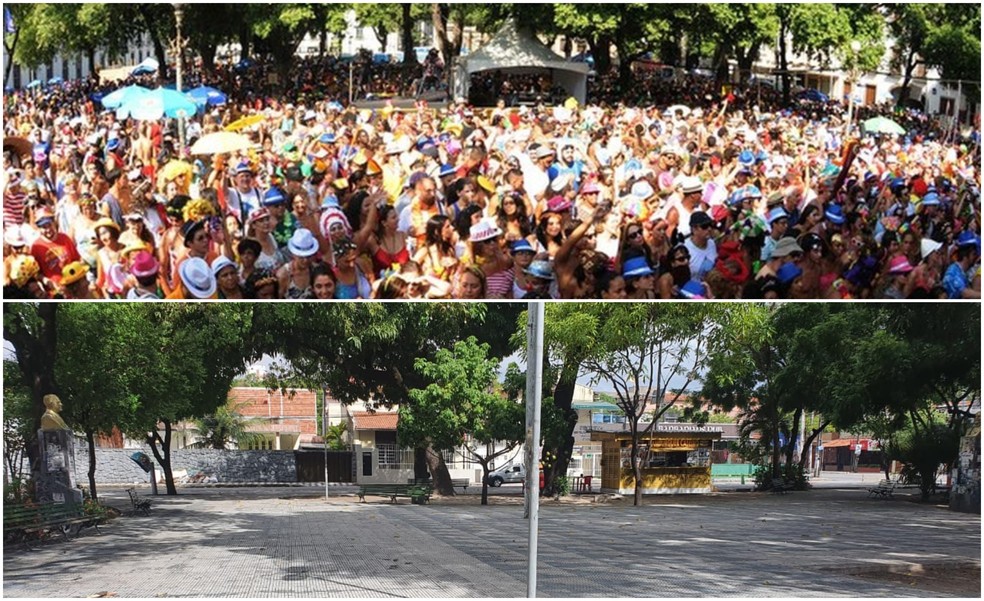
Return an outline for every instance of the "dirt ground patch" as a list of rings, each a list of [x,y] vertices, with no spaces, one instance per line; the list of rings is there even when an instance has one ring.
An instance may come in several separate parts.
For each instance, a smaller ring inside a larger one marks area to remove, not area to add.
[[[981,598],[981,569],[979,563],[963,562],[946,562],[948,563],[879,566],[848,571],[852,576],[868,580],[906,586],[933,593],[971,598]]]

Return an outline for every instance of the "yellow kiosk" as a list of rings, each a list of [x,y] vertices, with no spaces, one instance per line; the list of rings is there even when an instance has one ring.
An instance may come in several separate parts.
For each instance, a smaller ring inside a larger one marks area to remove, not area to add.
[[[650,435],[643,437],[639,443],[638,451],[642,468],[642,494],[698,494],[711,492],[711,451],[713,441],[720,439],[723,431],[721,425],[671,424],[659,424]],[[603,492],[616,492],[622,494],[634,494],[635,482],[631,461],[631,435],[627,432],[592,432],[591,439],[602,443],[602,466],[601,488]]]

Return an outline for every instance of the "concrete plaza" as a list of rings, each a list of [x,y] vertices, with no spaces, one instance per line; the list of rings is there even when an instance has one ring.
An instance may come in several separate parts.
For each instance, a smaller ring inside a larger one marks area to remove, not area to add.
[[[526,595],[527,524],[517,492],[503,486],[490,506],[481,507],[472,487],[465,496],[420,507],[402,499],[396,506],[376,497],[360,504],[352,487],[335,487],[327,500],[318,488],[240,488],[184,489],[177,497],[156,497],[150,516],[125,515],[65,543],[59,540],[31,546],[4,547],[4,597],[83,597],[109,592],[122,597],[521,597]],[[538,594],[544,597],[834,597],[911,597],[942,596],[932,591],[851,576],[864,567],[978,563],[981,555],[981,516],[955,513],[940,506],[913,503],[903,498],[869,499],[865,490],[830,488],[789,494],[741,493],[646,498],[645,505],[633,508],[629,499],[598,503],[593,495],[540,507]],[[128,510],[125,491],[102,491],[103,501]]]

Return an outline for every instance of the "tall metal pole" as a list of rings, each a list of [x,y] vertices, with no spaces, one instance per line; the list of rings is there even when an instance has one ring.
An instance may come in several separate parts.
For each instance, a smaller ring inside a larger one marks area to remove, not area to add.
[[[538,530],[539,480],[539,450],[542,378],[544,302],[530,302],[528,308],[527,343],[526,431],[525,449],[526,471],[527,475],[525,496],[526,514],[529,519],[527,598],[536,598],[536,586]]]
[[[176,88],[179,93],[182,93],[183,87],[183,72],[182,68],[183,60],[183,44],[182,35],[183,13],[183,4],[178,2],[173,3],[175,13],[176,29]],[[184,118],[180,115],[178,119],[179,141],[182,151],[185,146],[185,139]]]
[[[329,492],[328,456],[328,452],[327,429],[328,425],[327,420],[327,390],[323,388],[322,391],[322,435],[324,452],[325,466],[325,499],[328,500]]]

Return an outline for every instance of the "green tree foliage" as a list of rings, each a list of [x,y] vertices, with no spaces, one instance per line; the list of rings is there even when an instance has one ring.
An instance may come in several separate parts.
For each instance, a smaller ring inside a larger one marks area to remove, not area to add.
[[[259,424],[261,420],[244,416],[239,410],[241,404],[231,408],[225,404],[212,413],[193,420],[200,439],[189,445],[188,448],[205,448],[221,450],[227,449],[234,445],[239,448],[251,445],[263,439],[263,435],[249,430],[253,426]]]
[[[907,427],[892,437],[886,448],[886,453],[890,459],[897,460],[904,464],[904,470],[918,477],[922,500],[927,501],[935,487],[937,473],[941,466],[950,465],[956,459],[959,443],[959,434],[947,426],[945,421],[937,416],[930,415],[928,420],[921,424],[914,420],[908,421]]]
[[[21,502],[25,492],[25,483],[29,474],[24,474],[24,460],[27,456],[27,445],[33,434],[29,429],[31,409],[31,391],[24,383],[16,362],[3,360],[3,462],[6,490],[5,501]]]
[[[409,390],[411,404],[401,406],[398,433],[401,443],[428,447],[441,451],[461,452],[466,458],[481,463],[483,470],[482,505],[487,504],[488,476],[490,464],[497,458],[509,453],[518,446],[525,436],[523,406],[496,391],[498,361],[488,359],[489,345],[479,343],[474,336],[454,344],[453,349],[438,349],[433,361],[418,358],[414,364],[427,383],[425,387]]]
[[[325,439],[329,449],[334,450],[344,450],[348,447],[345,436],[347,429],[347,425],[344,421],[338,424],[328,426],[325,432]]]
[[[315,390],[329,389],[333,397],[346,404],[362,400],[381,408],[412,403],[409,390],[423,387],[427,384],[414,365],[417,358],[432,359],[439,350],[451,348],[454,343],[473,335],[482,342],[489,344],[491,357],[500,358],[512,352],[509,342],[521,306],[514,304],[433,304],[411,303],[390,304],[362,303],[327,305],[279,305],[274,319],[264,318],[269,327],[266,341],[280,352],[289,365],[280,377],[297,385]],[[423,478],[429,471],[440,494],[454,495],[449,473],[439,453],[417,447],[416,476]]]
[[[96,479],[95,437],[99,434],[110,434],[115,426],[124,428],[137,408],[136,398],[129,390],[130,382],[125,379],[130,350],[121,344],[115,321],[116,309],[110,304],[78,303],[62,305],[57,326],[59,346],[55,367],[56,376],[65,410],[63,416],[70,427],[77,433],[85,437],[88,451],[88,478],[91,497],[98,501]]]

